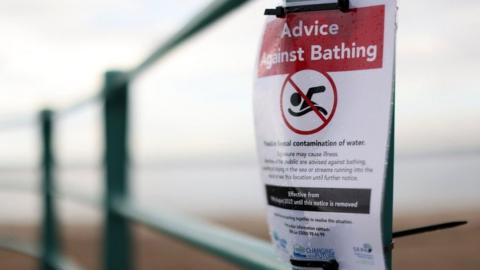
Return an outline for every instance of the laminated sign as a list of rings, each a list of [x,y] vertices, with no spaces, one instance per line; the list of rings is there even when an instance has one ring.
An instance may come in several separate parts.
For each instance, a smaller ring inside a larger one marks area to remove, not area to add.
[[[351,0],[348,10],[330,9],[325,11],[318,7],[327,1],[288,1],[279,16],[268,16],[258,59],[254,95],[256,136],[262,177],[265,187],[268,206],[268,218],[272,240],[280,257],[296,269],[387,270],[382,239],[382,213],[391,130],[392,118],[394,63],[396,20],[396,2],[392,0]]]

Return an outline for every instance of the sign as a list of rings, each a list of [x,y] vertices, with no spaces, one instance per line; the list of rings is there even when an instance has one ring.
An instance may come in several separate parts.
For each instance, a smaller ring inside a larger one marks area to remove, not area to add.
[[[281,99],[280,104],[282,113],[282,117],[289,128],[296,133],[306,135],[316,133],[329,124],[335,112],[337,101],[337,94],[336,87],[331,77],[328,74],[306,69],[287,76],[283,85],[281,93]]]
[[[392,112],[396,17],[396,2],[392,0],[351,0],[350,11],[328,10],[288,13],[284,18],[268,17],[258,59],[254,96],[256,137],[262,178],[264,183],[268,207],[268,219],[272,240],[280,257],[297,269],[381,270],[386,269],[382,240],[381,212],[384,189]],[[295,1],[296,5],[307,3],[326,1]]]

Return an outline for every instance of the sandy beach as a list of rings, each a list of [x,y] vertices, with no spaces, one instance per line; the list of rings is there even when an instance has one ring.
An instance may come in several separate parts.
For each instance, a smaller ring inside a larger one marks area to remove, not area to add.
[[[395,217],[395,230],[398,230],[445,221],[467,219],[469,224],[458,228],[402,238],[395,240],[394,255],[394,269],[423,269],[448,270],[452,269],[475,270],[480,269],[480,211],[458,213],[449,213],[433,215]],[[202,252],[189,247],[175,240],[171,239],[139,225],[134,225],[134,241],[135,269],[240,269],[226,262]],[[101,235],[101,226],[93,226],[67,225],[62,227],[63,245],[67,253],[86,269],[100,269]],[[267,228],[263,217],[257,216],[245,217],[240,219],[222,218],[217,218],[212,221],[264,239],[268,238]],[[0,269],[37,269],[36,260],[24,256],[6,251],[0,249]],[[12,225],[0,225],[0,236],[13,235],[20,239],[35,240],[37,228],[31,225]]]

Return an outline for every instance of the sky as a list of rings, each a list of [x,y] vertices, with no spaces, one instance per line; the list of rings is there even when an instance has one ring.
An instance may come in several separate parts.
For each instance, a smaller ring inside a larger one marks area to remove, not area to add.
[[[94,94],[100,89],[104,71],[110,69],[128,69],[134,67],[150,52],[170,36],[210,1],[142,1],[124,0],[118,1],[2,0],[0,7],[0,123],[6,119],[29,117],[43,107],[64,108],[76,100]],[[262,13],[264,8],[274,6],[277,1],[252,1],[230,16],[177,49],[144,73],[132,83],[132,149],[136,160],[147,162],[155,160],[183,159],[189,157],[224,157],[250,159],[255,158],[252,106],[253,70],[265,19]],[[404,156],[438,152],[475,151],[480,150],[480,93],[475,79],[480,59],[480,16],[480,3],[476,1],[413,1],[399,0],[399,7],[397,45],[396,121],[397,153]],[[101,155],[102,134],[99,103],[60,120],[57,145],[60,157],[67,162],[98,160]],[[23,128],[0,133],[0,159],[6,162],[35,161],[38,155],[32,149],[38,148],[35,128]]]

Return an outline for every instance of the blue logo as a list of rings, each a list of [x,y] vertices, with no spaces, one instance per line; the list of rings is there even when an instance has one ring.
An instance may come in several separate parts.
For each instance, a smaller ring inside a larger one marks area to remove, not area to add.
[[[296,244],[293,249],[293,257],[300,258],[304,258],[327,261],[335,259],[335,253],[334,249],[327,248],[305,247],[301,245],[297,244]]]
[[[307,257],[306,253],[306,249],[301,245],[297,244],[296,243],[293,249],[293,256],[296,257],[305,258]]]

